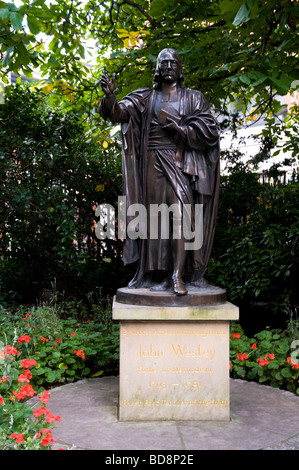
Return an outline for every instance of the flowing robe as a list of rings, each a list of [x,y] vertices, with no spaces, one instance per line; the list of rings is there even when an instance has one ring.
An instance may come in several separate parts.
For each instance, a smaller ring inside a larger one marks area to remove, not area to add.
[[[218,123],[211,113],[209,104],[201,92],[185,88],[178,88],[178,101],[177,106],[181,124],[185,128],[185,136],[181,139],[176,138],[177,146],[172,159],[163,148],[155,152],[154,167],[159,168],[159,175],[164,174],[164,180],[148,174],[149,163],[154,154],[149,148],[149,134],[154,117],[155,105],[158,99],[158,91],[145,88],[132,92],[118,103],[114,95],[102,99],[98,110],[104,119],[108,118],[114,123],[121,122],[122,144],[123,191],[126,196],[127,208],[133,204],[143,204],[149,212],[149,205],[153,203],[153,192],[149,188],[156,188],[161,197],[160,204],[170,202],[163,199],[163,186],[167,185],[176,197],[170,199],[185,204],[190,204],[194,208],[196,204],[203,204],[203,241],[201,249],[187,251],[184,273],[186,280],[193,282],[202,279],[206,270],[211,251],[214,235],[218,203],[220,178],[219,145],[220,129]],[[128,286],[139,287],[145,286],[146,273],[156,270],[171,271],[172,256],[170,244],[160,239],[152,241],[148,235],[145,239],[137,239],[127,238],[124,245],[123,258],[125,264],[138,261],[138,269],[134,278]],[[127,224],[134,218],[127,217]],[[194,219],[191,224],[194,228]]]

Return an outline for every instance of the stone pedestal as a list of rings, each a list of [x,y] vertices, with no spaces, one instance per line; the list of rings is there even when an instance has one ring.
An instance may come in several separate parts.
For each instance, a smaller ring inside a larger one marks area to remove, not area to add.
[[[230,419],[229,364],[229,321],[239,319],[239,311],[237,307],[227,302],[218,303],[210,305],[188,306],[151,306],[122,303],[114,299],[113,306],[113,320],[120,320],[120,362],[119,421],[176,420],[188,420],[192,421],[207,420],[221,421]]]

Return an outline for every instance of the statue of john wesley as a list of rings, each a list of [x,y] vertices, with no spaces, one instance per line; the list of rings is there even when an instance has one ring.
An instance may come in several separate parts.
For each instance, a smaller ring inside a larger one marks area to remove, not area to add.
[[[128,207],[135,203],[144,204],[149,215],[151,205],[165,204],[169,207],[173,205],[178,209],[170,219],[170,237],[162,238],[160,231],[157,237],[150,239],[150,221],[147,225],[148,233],[146,237],[137,239],[127,238],[124,247],[123,257],[126,264],[138,261],[138,269],[128,287],[134,288],[149,287],[153,290],[172,290],[177,295],[187,295],[186,282],[201,284],[206,270],[212,246],[218,202],[219,188],[219,145],[220,129],[218,123],[211,113],[209,104],[201,92],[185,88],[183,84],[184,79],[180,57],[174,49],[163,49],[158,56],[153,90],[144,87],[131,93],[118,102],[114,94],[115,78],[109,79],[106,69],[102,76],[101,85],[105,95],[99,106],[99,113],[105,119],[109,118],[112,123],[121,123],[123,154],[123,183]],[[191,250],[186,250],[186,238],[183,233],[181,237],[173,236],[174,226],[183,218],[184,206],[191,207],[191,227],[195,225],[195,207],[201,203],[203,210],[203,230],[201,247]],[[161,273],[166,274],[161,282]]]

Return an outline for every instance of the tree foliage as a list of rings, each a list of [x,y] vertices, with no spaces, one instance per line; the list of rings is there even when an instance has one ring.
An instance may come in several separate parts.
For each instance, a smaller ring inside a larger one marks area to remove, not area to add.
[[[245,108],[254,96],[257,109],[261,112],[271,111],[274,105],[273,100],[276,93],[286,94],[298,76],[298,32],[299,6],[296,0],[217,0],[212,2],[205,0],[189,0],[179,3],[174,0],[160,0],[146,1],[118,0],[88,1],[70,0],[64,1],[20,0],[18,8],[14,3],[0,2],[0,52],[3,65],[3,77],[8,71],[23,72],[29,77],[35,67],[39,66],[42,72],[49,75],[50,81],[64,80],[82,95],[85,91],[95,90],[104,62],[110,71],[116,71],[120,94],[143,85],[151,85],[157,54],[162,48],[171,46],[177,49],[183,57],[187,86],[201,89],[216,107],[221,108],[229,101],[241,100]],[[96,50],[91,52],[97,64],[91,75],[86,63],[89,51],[85,41],[91,37],[96,44]]]
[[[264,328],[270,325],[278,327],[285,326],[292,316],[296,317],[296,311],[299,302],[297,284],[299,272],[299,216],[298,205],[299,193],[298,176],[293,175],[293,180],[286,184],[281,184],[277,178],[275,184],[261,184],[258,180],[258,175],[248,171],[248,169],[234,167],[231,176],[222,178],[218,218],[214,245],[207,275],[210,281],[227,289],[228,299],[240,307],[240,319],[245,328]]]
[[[75,110],[63,114],[48,104],[46,97],[41,91],[31,91],[28,87],[16,86],[7,87],[5,103],[0,106],[0,179],[1,183],[0,242],[1,261],[0,266],[1,289],[3,294],[11,292],[32,300],[37,298],[42,287],[51,287],[51,283],[63,276],[68,275],[68,284],[74,278],[73,286],[61,286],[70,294],[75,295],[75,289],[81,286],[82,291],[88,292],[101,286],[106,288],[109,282],[106,269],[122,271],[122,264],[119,245],[120,241],[109,240],[105,243],[97,239],[95,233],[95,209],[97,205],[106,202],[114,205],[121,190],[121,172],[119,154],[119,145],[115,139],[110,139],[108,149],[103,148],[103,142],[97,142],[88,136]]]
[[[33,285],[49,274],[46,283],[62,267],[83,278],[111,284],[110,272],[118,279],[122,276],[119,245],[102,244],[99,251],[90,226],[94,216],[92,208],[96,203],[107,202],[114,204],[120,189],[119,143],[109,137],[109,124],[99,125],[96,109],[102,93],[99,83],[104,64],[110,73],[116,72],[117,94],[119,98],[136,88],[152,85],[158,52],[165,47],[175,47],[183,59],[186,86],[203,91],[215,110],[228,118],[222,125],[238,123],[238,117],[265,116],[267,125],[263,132],[263,147],[252,161],[251,171],[240,163],[240,155],[225,155],[234,159],[234,165],[230,166],[230,180],[223,178],[215,246],[209,270],[210,279],[227,288],[231,300],[243,305],[266,305],[269,312],[278,311],[284,305],[294,309],[297,301],[294,280],[298,274],[298,181],[284,187],[261,186],[252,171],[279,149],[290,151],[293,161],[298,155],[298,114],[296,110],[283,122],[277,122],[276,114],[280,107],[277,97],[298,89],[298,37],[299,3],[294,0],[187,0],[180,2],[169,0],[102,0],[49,0],[20,0],[15,3],[0,0],[0,59],[2,63],[1,78],[6,82],[10,72],[31,77],[35,69],[40,69],[44,81],[36,85],[35,93],[14,88],[6,89],[6,103],[0,107],[1,125],[1,178],[3,185],[2,225],[6,230],[1,239],[3,283],[13,289]],[[106,258],[115,259],[108,271]],[[231,103],[237,104],[233,114],[229,113]],[[109,150],[103,148],[103,141],[109,142]],[[89,49],[87,40],[93,41],[94,47]],[[75,232],[77,245],[72,244]],[[91,118],[87,127],[86,116]],[[281,144],[283,135],[288,139]]]

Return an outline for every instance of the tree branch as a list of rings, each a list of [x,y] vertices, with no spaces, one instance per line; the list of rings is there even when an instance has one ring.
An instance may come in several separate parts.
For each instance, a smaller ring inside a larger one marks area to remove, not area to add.
[[[139,10],[147,19],[152,25],[156,28],[161,26],[161,24],[155,21],[146,11],[142,6],[130,0],[123,0],[122,2],[117,5],[121,6],[125,4],[129,5]]]

